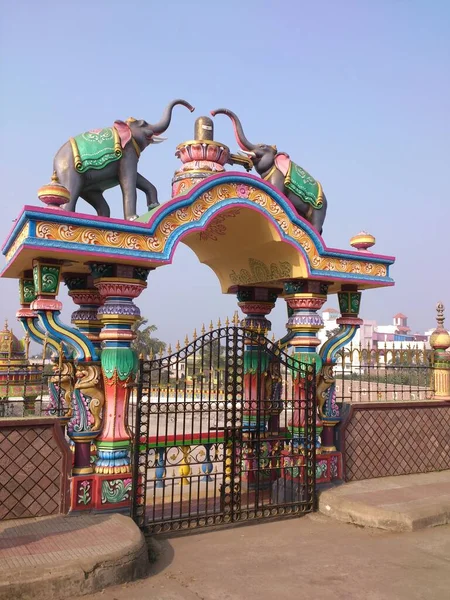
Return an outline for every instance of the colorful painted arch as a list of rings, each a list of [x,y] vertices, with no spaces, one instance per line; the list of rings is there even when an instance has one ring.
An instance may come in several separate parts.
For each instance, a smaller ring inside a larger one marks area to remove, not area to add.
[[[187,195],[175,198],[133,222],[89,216],[42,208],[25,207],[2,249],[8,263],[1,276],[18,278],[30,265],[34,256],[72,261],[70,271],[87,271],[86,263],[92,261],[132,263],[137,266],[156,268],[171,262],[177,245],[181,241],[191,248],[202,262],[208,265],[217,275],[224,293],[231,291],[238,285],[266,285],[279,288],[281,281],[294,278],[318,279],[330,282],[330,292],[337,291],[345,284],[354,283],[361,289],[394,285],[388,271],[395,258],[368,253],[327,248],[321,236],[307,221],[298,216],[290,201],[268,183],[253,175],[238,173],[223,173],[208,178],[191,190]]]

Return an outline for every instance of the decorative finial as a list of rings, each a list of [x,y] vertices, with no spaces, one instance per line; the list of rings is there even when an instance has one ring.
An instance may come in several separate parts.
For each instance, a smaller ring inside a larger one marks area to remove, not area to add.
[[[437,323],[437,327],[434,331],[430,337],[430,343],[431,347],[439,353],[445,352],[446,349],[450,347],[450,335],[444,327],[444,320],[445,322],[444,312],[445,308],[442,302],[438,302],[436,306],[436,312],[437,314],[436,319]]]
[[[230,321],[228,317],[226,317],[225,324],[226,327],[229,327],[230,323]]]
[[[197,332],[195,327],[193,334],[193,340],[195,341],[197,338]]]
[[[206,332],[205,324],[203,322],[201,330],[201,333],[203,336]]]
[[[179,351],[181,347],[179,339],[176,344],[176,351]]]
[[[220,328],[221,328],[222,324],[221,323],[220,317],[218,320],[217,327]]]
[[[239,315],[237,309],[234,313],[233,320],[233,324],[234,326],[238,326],[239,324]]]
[[[52,175],[50,183],[41,187],[38,191],[38,196],[40,200],[50,208],[59,209],[70,200],[70,194],[67,188],[60,183],[55,170]]]
[[[362,231],[350,239],[350,245],[361,252],[368,252],[369,248],[373,247],[376,241],[375,237],[369,233],[364,231]]]
[[[436,307],[437,315],[436,320],[438,324],[438,327],[443,327],[445,319],[444,314],[445,307],[441,301],[436,305]]]
[[[172,349],[171,344],[169,344],[168,349],[168,355],[171,355],[172,353]]]

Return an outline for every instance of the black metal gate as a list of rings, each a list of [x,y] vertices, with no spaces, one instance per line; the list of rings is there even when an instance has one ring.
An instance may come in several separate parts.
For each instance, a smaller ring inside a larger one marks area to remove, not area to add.
[[[315,371],[313,365],[301,363],[256,331],[233,326],[226,326],[206,333],[170,356],[141,361],[135,404],[133,455],[133,489],[132,516],[138,525],[153,533],[174,531],[312,511],[315,504]]]

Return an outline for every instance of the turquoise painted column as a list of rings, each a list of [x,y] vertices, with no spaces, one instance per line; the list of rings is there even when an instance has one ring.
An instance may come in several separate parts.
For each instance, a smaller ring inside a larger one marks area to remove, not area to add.
[[[361,293],[357,291],[357,287],[352,285],[344,285],[338,295],[341,316],[337,321],[340,330],[324,343],[320,351],[321,360],[323,365],[318,377],[317,389],[318,407],[319,415],[323,423],[322,452],[336,452],[334,428],[340,421],[340,415],[339,408],[336,402],[336,390],[334,370],[339,350],[351,342],[363,321],[357,317],[360,311]]]

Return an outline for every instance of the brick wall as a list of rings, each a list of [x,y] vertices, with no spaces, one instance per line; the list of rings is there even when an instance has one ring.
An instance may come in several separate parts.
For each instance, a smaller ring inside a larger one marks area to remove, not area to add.
[[[348,481],[443,470],[450,469],[450,403],[436,402],[411,403],[401,402],[381,404],[357,404],[346,407],[347,413],[339,430],[340,448],[343,452],[344,470],[344,479]]]
[[[9,519],[52,515],[67,512],[69,505],[69,476],[71,460],[71,454],[58,419],[50,417],[33,417],[20,419],[0,419],[0,519]]]

